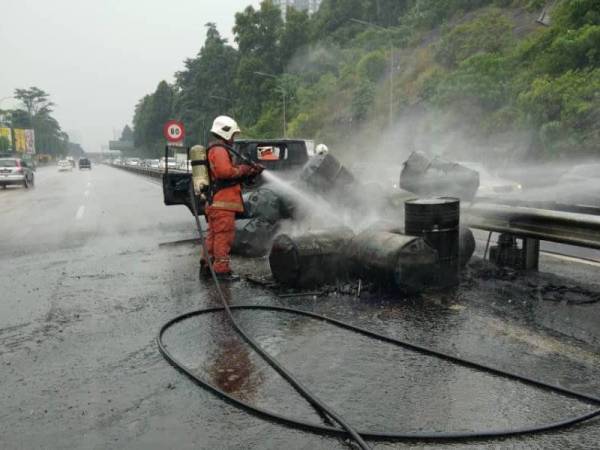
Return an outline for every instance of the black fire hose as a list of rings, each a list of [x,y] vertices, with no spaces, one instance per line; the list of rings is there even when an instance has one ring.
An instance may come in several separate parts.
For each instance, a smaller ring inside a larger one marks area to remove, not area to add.
[[[371,449],[358,432],[351,426],[330,407],[323,402],[298,380],[280,363],[272,356],[268,353],[250,336],[240,327],[232,313],[215,272],[212,262],[206,253],[204,255],[210,271],[225,312],[230,320],[232,325],[239,335],[292,386],[309,402],[318,413],[322,415],[327,422],[332,423],[331,418],[345,430],[344,433],[348,435],[364,450]],[[204,241],[204,234],[196,206],[193,183],[190,183],[190,198],[194,217],[203,250],[205,252]],[[175,361],[165,348],[162,342],[162,336],[167,327],[163,326],[158,337],[158,344],[161,352],[172,364],[183,370],[183,366]],[[189,372],[183,372],[189,374]]]
[[[207,308],[189,312],[174,318],[162,326],[157,337],[158,350],[172,366],[190,378],[194,382],[234,405],[258,416],[284,425],[317,433],[352,439],[363,449],[369,448],[364,439],[389,440],[427,440],[450,441],[471,439],[494,438],[537,433],[564,428],[586,421],[600,415],[600,408],[575,416],[552,422],[518,428],[492,430],[444,432],[414,431],[366,431],[356,430],[345,422],[342,418],[316,397],[238,325],[231,310],[257,310],[283,312],[299,315],[322,321],[365,336],[430,356],[436,357],[462,366],[486,372],[593,404],[600,405],[600,397],[579,392],[522,375],[482,364],[433,349],[383,335],[325,316],[297,309],[273,306],[249,305],[228,306],[211,264],[209,265],[211,273],[224,306]],[[168,351],[163,341],[163,335],[170,327],[189,318],[222,311],[226,312],[234,328],[247,343],[258,353],[302,395],[330,425],[305,421],[278,414],[242,401],[221,390],[194,373]],[[203,241],[203,233],[198,214],[194,210],[194,214],[201,241]],[[342,428],[335,427],[329,418],[338,423]]]

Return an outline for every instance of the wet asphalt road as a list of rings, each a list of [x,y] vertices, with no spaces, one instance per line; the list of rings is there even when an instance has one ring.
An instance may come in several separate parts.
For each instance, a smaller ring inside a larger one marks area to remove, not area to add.
[[[163,207],[160,186],[154,181],[109,167],[97,166],[90,172],[57,173],[52,167],[37,171],[37,188],[0,190],[0,372],[0,449],[200,448],[205,449],[325,449],[348,448],[340,440],[317,436],[266,422],[236,409],[191,383],[167,364],[158,353],[154,339],[160,325],[172,317],[189,310],[218,304],[213,290],[196,279],[198,251],[192,244],[161,245],[194,236],[192,219],[184,207]],[[292,306],[332,316],[377,331],[600,395],[599,266],[543,257],[541,274],[522,275],[496,270],[476,258],[469,267],[458,290],[409,298],[384,298],[367,292],[359,299],[347,296],[283,299],[243,281],[229,289],[232,303],[252,303]],[[370,430],[464,430],[513,427],[552,420],[589,410],[590,405],[379,343],[316,322],[284,314],[245,312],[238,314],[244,327],[351,423]],[[224,318],[215,314],[187,321],[166,335],[167,346],[195,371],[236,396],[275,411],[318,422],[318,417],[282,380],[234,336]],[[373,448],[596,448],[600,435],[600,419],[569,430],[528,437],[455,443],[373,443]],[[268,273],[264,259],[235,261],[240,273]]]

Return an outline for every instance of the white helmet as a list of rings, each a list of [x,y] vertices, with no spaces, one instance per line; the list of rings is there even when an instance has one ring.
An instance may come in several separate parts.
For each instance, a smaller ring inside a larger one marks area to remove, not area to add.
[[[317,145],[316,150],[315,150],[317,155],[320,155],[327,154],[329,151],[328,147],[324,144],[323,145],[322,143]]]
[[[218,116],[214,121],[210,132],[220,137],[226,141],[231,141],[235,133],[240,133],[241,131],[236,121],[230,117],[226,116]]]

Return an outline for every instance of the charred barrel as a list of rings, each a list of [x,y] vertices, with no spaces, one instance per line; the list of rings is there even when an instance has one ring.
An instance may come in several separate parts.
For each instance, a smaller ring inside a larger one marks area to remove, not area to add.
[[[231,250],[233,254],[250,257],[254,257],[263,256],[267,254],[278,229],[278,224],[270,222],[262,218],[257,218],[236,220],[235,225],[236,230],[235,237]]]
[[[430,284],[438,258],[437,252],[426,243],[423,238],[382,231],[372,231],[368,230],[357,235],[352,240],[346,251],[355,275],[365,279],[378,281],[382,285],[395,288],[405,288],[409,290],[422,290]]]
[[[409,235],[420,236],[438,253],[439,261],[435,283],[437,287],[446,287],[458,285],[459,267],[459,241],[460,202],[457,198],[446,198],[420,199],[410,200],[405,203],[405,233]]]
[[[276,223],[280,220],[290,218],[292,214],[292,208],[281,195],[270,189],[266,188],[261,188],[245,193],[243,196],[244,207],[246,217],[253,218],[260,218],[270,223]]]
[[[459,262],[461,267],[464,267],[470,260],[476,248],[476,244],[473,232],[468,227],[460,226],[459,231]],[[400,226],[395,222],[383,220],[378,220],[369,225],[368,229],[375,231],[383,231],[396,234],[404,235],[404,226]]]
[[[283,285],[303,288],[316,286],[334,282],[337,280],[347,278],[349,269],[347,258],[343,254],[343,250],[354,236],[353,231],[345,227],[331,230],[313,232],[294,237],[286,234],[282,234],[276,237],[273,243],[269,257],[269,261],[272,273],[276,281]]]
[[[326,194],[332,191],[343,191],[347,186],[355,184],[355,178],[335,157],[330,154],[314,156],[304,167],[300,175],[300,179],[304,181],[307,185],[317,192]]]
[[[457,163],[445,160],[439,157],[431,157],[422,152],[413,152],[405,162],[400,177],[400,187],[421,196],[447,196],[460,198],[464,201],[470,201],[474,198],[479,187],[479,173]]]

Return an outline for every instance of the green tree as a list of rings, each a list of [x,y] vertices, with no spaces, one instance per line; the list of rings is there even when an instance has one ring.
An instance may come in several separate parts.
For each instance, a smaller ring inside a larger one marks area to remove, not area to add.
[[[49,100],[49,94],[42,90],[36,87],[31,87],[28,89],[15,89],[14,93],[14,97],[22,102],[30,117],[34,116],[41,113],[51,113],[54,103]]]
[[[196,58],[185,60],[186,69],[176,74],[176,87],[178,92],[174,99],[174,115],[185,123],[190,138],[206,143],[205,139],[210,122],[218,115],[227,114],[234,115],[236,92],[234,81],[238,60],[238,52],[228,44],[226,40],[221,37],[214,23],[208,23],[205,43]]]
[[[134,145],[140,148],[143,154],[147,156],[158,156],[161,148],[163,139],[162,134],[162,130],[165,123],[172,118],[173,102],[173,89],[165,81],[161,81],[158,85],[154,93],[146,96],[137,103],[133,120],[134,130]]]
[[[240,57],[236,75],[236,84],[238,95],[238,103],[244,107],[237,110],[238,115],[243,123],[250,124],[257,122],[267,104],[273,100],[278,95],[275,89],[276,81],[271,78],[257,76],[255,72],[261,72],[276,76],[282,72],[282,65],[280,47],[280,39],[283,27],[283,22],[280,9],[273,5],[272,1],[268,0],[261,3],[260,9],[256,10],[251,6],[247,7],[244,12],[236,14],[234,27],[235,39],[238,45]]]
[[[309,43],[310,33],[310,20],[306,11],[299,11],[294,8],[288,8],[285,25],[281,33],[280,54],[282,65],[285,67],[299,51],[303,47]]]
[[[471,138],[479,145],[500,135],[531,135],[536,149],[550,156],[578,150],[583,153],[597,152],[600,141],[600,117],[597,72],[600,68],[600,2],[596,0],[555,1],[548,28],[535,25],[535,16],[549,1],[539,0],[323,0],[320,10],[312,16],[295,10],[287,10],[287,22],[282,21],[281,12],[270,0],[264,0],[258,8],[250,7],[235,15],[234,36],[238,49],[230,47],[212,24],[207,24],[206,40],[196,57],[186,60],[184,70],[178,72],[172,93],[171,117],[184,120],[191,139],[202,139],[214,116],[224,113],[234,116],[250,136],[280,136],[283,113],[280,88],[286,90],[288,135],[345,143],[357,128],[369,136],[380,136],[382,119],[387,123],[388,101],[392,97],[395,117],[417,117],[414,129],[440,137],[454,135],[459,128],[465,139]],[[133,122],[136,144],[155,148],[160,141],[157,106],[170,104],[166,95],[159,101],[157,91],[138,101]],[[393,83],[388,83],[390,44],[395,48]],[[25,122],[29,119],[26,110],[13,118]],[[376,27],[358,23],[351,19],[367,21]]]
[[[499,10],[495,10],[473,20],[449,29],[444,35],[440,44],[438,47],[436,56],[439,61],[449,66],[455,66],[469,57],[477,53],[497,53],[503,51],[512,43],[511,24]]]
[[[129,141],[133,142],[134,138],[133,132],[129,125],[125,125],[121,133],[120,140],[123,141]]]
[[[36,151],[39,153],[44,153],[56,155],[65,153],[68,143],[68,135],[62,131],[59,123],[52,115],[54,104],[50,99],[50,95],[41,89],[36,87],[31,87],[27,89],[16,89],[14,96],[23,103],[23,109],[18,109],[11,111],[10,118],[10,123],[13,128],[33,128],[35,132]]]

